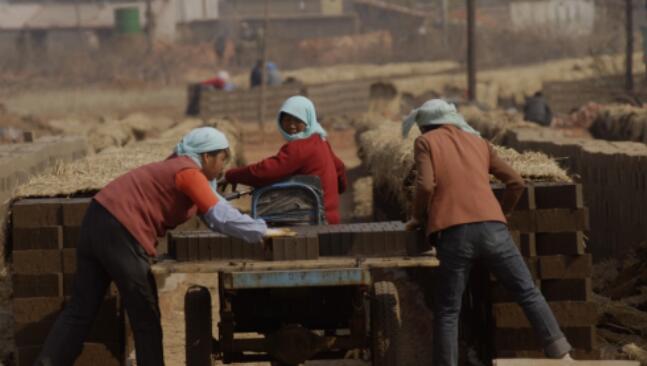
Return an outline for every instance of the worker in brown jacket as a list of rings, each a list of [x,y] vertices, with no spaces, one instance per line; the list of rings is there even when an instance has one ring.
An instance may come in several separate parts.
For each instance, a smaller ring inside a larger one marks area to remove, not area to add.
[[[434,242],[440,263],[434,297],[434,366],[454,366],[458,364],[458,323],[462,297],[473,261],[482,259],[494,275],[516,298],[542,342],[545,354],[551,358],[570,358],[571,346],[562,332],[552,312],[540,291],[536,288],[529,271],[511,237],[506,224],[506,217],[514,208],[524,190],[524,181],[511,167],[498,157],[493,147],[468,125],[452,104],[438,98],[427,102],[410,114],[403,123],[403,136],[407,136],[410,129],[417,123],[422,135],[416,139],[414,151],[417,176],[411,219],[407,223],[407,228],[411,230],[421,226],[425,228],[427,236]],[[490,186],[490,173],[507,185],[501,205],[497,200]]]

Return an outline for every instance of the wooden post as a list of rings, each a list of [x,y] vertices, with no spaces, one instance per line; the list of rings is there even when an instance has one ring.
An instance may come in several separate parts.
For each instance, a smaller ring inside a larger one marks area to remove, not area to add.
[[[443,45],[446,49],[448,46],[448,20],[449,22],[448,15],[448,0],[441,0],[442,2],[442,19],[443,41]]]
[[[262,50],[261,61],[262,59],[261,74],[261,85],[259,97],[259,112],[258,110],[259,126],[261,132],[264,132],[265,106],[266,104],[265,97],[267,85],[266,75],[267,77],[266,69],[268,49],[268,40],[269,18],[269,0],[265,0],[264,5],[264,22],[263,29]],[[265,134],[260,134],[263,136]]]
[[[645,77],[644,81],[646,85],[647,83],[647,25],[643,22],[642,30],[643,44],[643,61],[645,69]],[[645,8],[643,13],[646,17],[647,15],[647,0],[645,0]]]
[[[633,0],[625,0],[626,8],[626,20],[625,18],[626,26],[626,64],[625,87],[626,91],[631,93],[634,89],[633,70],[634,37],[633,14]]]
[[[475,53],[476,49],[475,28],[475,0],[467,0],[467,67],[468,75],[467,74],[468,81],[468,101],[476,101],[476,57]]]

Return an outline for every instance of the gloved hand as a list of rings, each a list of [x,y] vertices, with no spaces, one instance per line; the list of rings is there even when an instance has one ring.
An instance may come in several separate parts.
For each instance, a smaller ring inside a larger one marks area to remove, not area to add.
[[[291,237],[296,236],[296,232],[293,230],[289,228],[268,228],[266,231],[264,236],[268,238],[281,237]]]
[[[421,227],[421,225],[419,221],[415,218],[410,218],[405,224],[405,230],[408,231],[412,231],[416,230]]]
[[[232,192],[236,191],[237,187],[237,183],[232,183],[228,182],[224,177],[222,179],[218,181],[218,187],[221,193],[222,192],[226,192],[227,187],[230,186],[231,186],[231,192]]]

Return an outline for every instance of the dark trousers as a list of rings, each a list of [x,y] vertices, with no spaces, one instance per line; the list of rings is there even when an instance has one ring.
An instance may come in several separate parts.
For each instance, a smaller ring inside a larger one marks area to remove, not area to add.
[[[110,283],[114,281],[123,300],[135,338],[137,364],[141,366],[154,366],[163,365],[162,332],[156,286],[145,251],[119,221],[97,202],[92,201],[83,220],[77,252],[77,271],[74,277],[72,297],[56,321],[36,362],[36,365],[71,366],[80,353],[84,342],[96,317]]]
[[[442,231],[436,238],[437,253],[440,263],[437,280],[435,285],[433,351],[434,366],[454,366],[458,364],[458,324],[462,298],[472,265],[476,259],[482,259],[490,270],[509,292],[513,293],[535,331],[542,340],[545,354],[551,358],[561,357],[570,351],[571,347],[564,336],[551,310],[540,291],[536,288],[529,271],[510,235],[505,224],[498,222],[480,222],[456,226]]]

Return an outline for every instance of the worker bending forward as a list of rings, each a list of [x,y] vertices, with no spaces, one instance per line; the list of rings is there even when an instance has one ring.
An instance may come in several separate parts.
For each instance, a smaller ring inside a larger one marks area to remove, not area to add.
[[[482,259],[496,277],[516,298],[542,342],[546,356],[553,358],[569,357],[571,348],[540,291],[536,288],[528,269],[512,239],[506,225],[506,216],[513,210],[524,189],[524,181],[511,167],[499,158],[490,144],[468,125],[453,105],[439,99],[434,99],[413,110],[403,123],[403,134],[405,138],[414,123],[418,125],[422,134],[415,142],[414,152],[417,175],[412,217],[406,226],[409,230],[424,224],[427,234],[435,244],[440,263],[434,297],[434,366],[454,366],[458,364],[458,323],[462,297],[473,261]],[[490,185],[490,173],[507,185],[500,205],[496,198]]]
[[[71,366],[79,354],[111,281],[115,282],[124,303],[134,335],[137,364],[144,366],[163,365],[162,332],[156,285],[150,268],[149,259],[156,256],[157,237],[163,237],[167,230],[174,228],[199,213],[212,230],[243,239],[253,245],[260,245],[267,230],[265,222],[242,214],[215,193],[215,179],[220,175],[229,156],[229,144],[224,134],[212,127],[202,127],[189,132],[176,147],[174,153],[166,160],[141,166],[112,181],[94,197],[83,219],[77,251],[77,271],[74,277],[72,297],[55,323],[36,362],[37,365]]]

